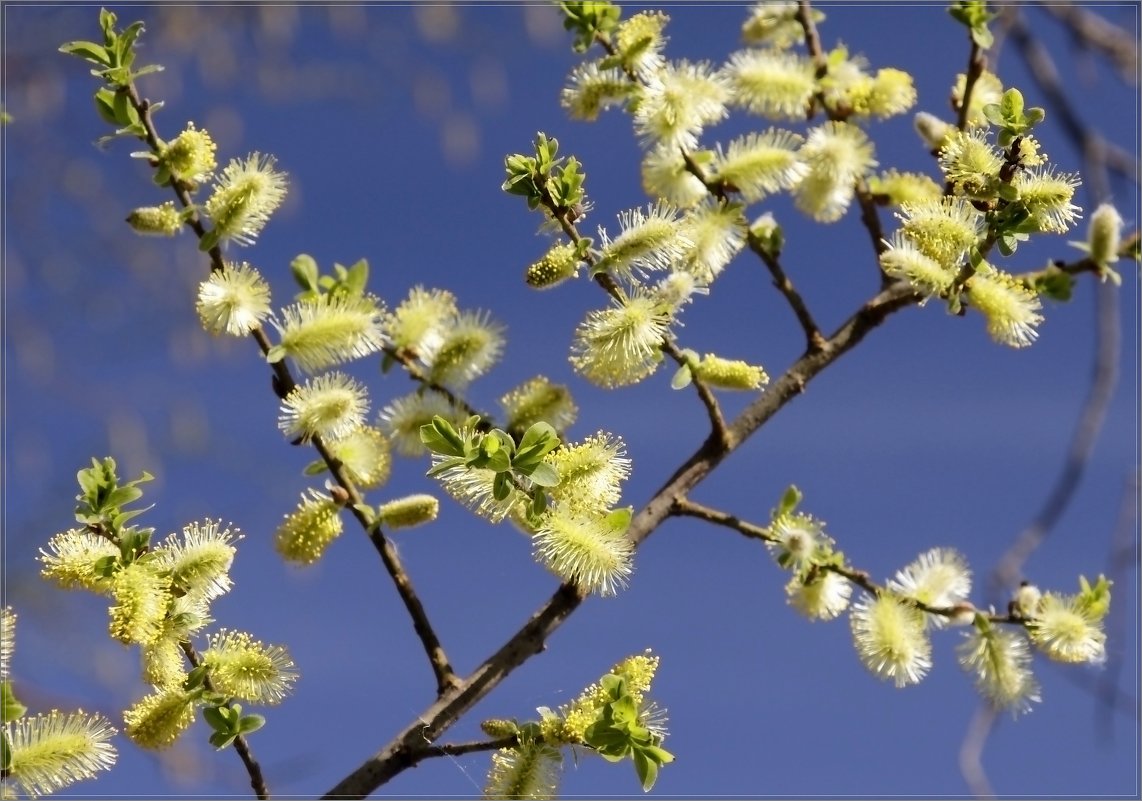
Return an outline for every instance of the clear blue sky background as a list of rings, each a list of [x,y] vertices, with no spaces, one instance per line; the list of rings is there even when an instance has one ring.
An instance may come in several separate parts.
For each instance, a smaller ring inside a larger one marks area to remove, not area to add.
[[[106,132],[89,99],[95,87],[83,64],[54,52],[62,41],[97,37],[97,5],[3,4],[3,102],[16,121],[4,129],[4,599],[21,613],[13,678],[32,711],[80,706],[116,717],[142,693],[136,653],[107,640],[104,601],[47,587],[37,577],[37,549],[72,522],[75,471],[96,455],[115,455],[126,475],[152,471],[147,521],[162,535],[198,518],[223,517],[246,532],[234,567],[235,589],[215,604],[217,622],[290,647],[303,679],[251,742],[276,795],[320,795],[432,702],[433,683],[406,616],[369,543],[351,528],[319,565],[303,571],[283,564],[271,547],[272,532],[309,482],[300,473],[313,456],[280,437],[268,374],[250,341],[213,341],[198,328],[192,291],[207,269],[191,240],[138,240],[121,221],[131,208],[164,200],[126,141],[99,152],[91,143]],[[260,266],[283,306],[294,293],[286,265],[303,251],[325,265],[369,259],[372,290],[394,306],[414,284],[452,288],[463,307],[488,309],[509,328],[508,358],[470,393],[481,408],[537,372],[571,386],[581,409],[573,437],[604,429],[624,437],[635,468],[623,501],[639,507],[705,436],[704,412],[691,391],[670,391],[668,369],[635,388],[603,393],[573,375],[566,357],[573,326],[606,298],[585,279],[544,295],[528,291],[521,271],[547,247],[521,201],[501,193],[502,161],[544,129],[584,163],[594,207],[587,231],[644,202],[629,120],[615,110],[594,126],[567,120],[557,99],[575,56],[549,7],[117,6],[122,21],[148,20],[143,57],[169,68],[143,85],[145,96],[168,101],[157,123],[171,137],[190,119],[213,132],[222,158],[269,151],[291,175],[291,198],[253,248],[229,253]],[[590,599],[552,639],[444,739],[472,739],[482,717],[534,717],[535,707],[565,704],[619,658],[652,647],[663,659],[653,695],[669,709],[675,764],[663,770],[655,795],[964,795],[956,756],[978,699],[953,657],[958,631],[936,633],[933,673],[920,685],[900,691],[868,674],[853,652],[847,620],[809,624],[784,603],[784,576],[758,544],[691,520],[672,520],[644,544],[630,589],[613,599]],[[986,574],[1041,504],[1058,473],[1088,385],[1094,348],[1094,282],[1082,280],[1070,305],[1048,305],[1038,344],[1018,352],[991,343],[979,316],[949,317],[937,303],[900,313],[824,374],[695,492],[693,498],[763,524],[785,486],[795,482],[853,562],[882,581],[932,545],[957,546],[976,569],[976,603],[1007,601],[987,594]],[[983,760],[998,794],[1138,797],[1138,602],[1134,553],[1116,593],[1109,645],[1127,711],[1103,716],[1090,689],[1104,673],[1036,662],[1045,702],[1018,722],[1002,719]],[[466,673],[500,645],[557,586],[513,527],[490,527],[446,499],[438,524],[395,536],[419,592],[456,667]],[[1119,302],[1123,335],[1120,383],[1077,497],[1025,572],[1042,586],[1074,592],[1078,575],[1104,572],[1127,481],[1138,462],[1138,272],[1126,264]],[[967,62],[967,35],[936,5],[851,6],[829,6],[821,37],[916,76],[920,109],[948,116],[948,88]],[[776,377],[799,355],[802,335],[760,263],[744,255],[685,314],[681,345],[761,362]],[[750,211],[773,210],[786,229],[785,266],[824,328],[832,330],[878,286],[875,262],[855,212],[830,227],[807,224],[784,197]],[[120,766],[97,781],[72,788],[75,795],[246,794],[248,782],[234,753],[213,753],[200,723],[172,751],[153,755],[120,738]],[[1058,59],[1074,104],[1126,151],[1137,153],[1138,95],[1098,62],[1075,54],[1056,24],[1037,8],[1025,13]],[[671,7],[669,56],[720,61],[736,48],[746,6]],[[428,762],[384,786],[383,794],[478,795],[488,764],[487,754]],[[564,795],[639,794],[632,767],[586,758],[565,765]],[[904,116],[870,126],[881,166],[936,172]],[[378,408],[413,386],[370,360],[354,365]],[[404,461],[376,500],[432,489],[421,461]],[[1061,170],[1080,170],[1081,157],[1049,118],[1040,139]],[[1077,254],[1059,237],[1016,254],[1013,271]],[[998,71],[1034,104],[1044,103],[1008,43]],[[1138,225],[1137,187],[1116,178],[1111,188],[1129,227]],[[771,124],[739,114],[707,134],[707,144]],[[1138,4],[1099,9],[1137,32]],[[731,414],[748,399],[725,397]]]

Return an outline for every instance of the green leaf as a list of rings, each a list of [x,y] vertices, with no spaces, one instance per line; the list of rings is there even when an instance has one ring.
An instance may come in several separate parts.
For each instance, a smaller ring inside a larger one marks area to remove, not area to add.
[[[1003,115],[1008,119],[1013,121],[1022,119],[1023,114],[1024,102],[1021,92],[1015,88],[1010,88],[1004,92],[1001,98],[1000,105]]]
[[[554,466],[544,462],[539,462],[527,475],[534,484],[543,487],[554,487],[559,484],[560,478],[558,471]]]
[[[114,109],[114,102],[115,94],[112,90],[105,88],[101,88],[95,93],[94,98],[97,111],[102,119],[110,125],[117,125]]]
[[[318,475],[324,472],[328,469],[328,466],[323,459],[319,459],[312,462],[304,469],[303,474],[309,476]]]
[[[211,745],[220,750],[231,745],[237,737],[237,734],[227,734],[220,732],[215,732],[208,738]]]
[[[349,268],[347,272],[344,284],[351,296],[358,297],[362,295],[366,287],[369,273],[368,263],[365,259],[361,259]]]
[[[995,103],[988,103],[983,106],[981,110],[985,118],[993,124],[999,127],[1004,127],[1007,122],[1003,114],[1001,106]]]
[[[208,671],[206,665],[200,665],[189,671],[186,679],[183,683],[183,688],[189,692],[202,688],[208,675]]]
[[[466,466],[466,460],[462,457],[450,457],[433,466],[426,472],[426,476],[433,477],[453,468]]]
[[[290,261],[290,271],[296,283],[304,290],[316,292],[318,288],[317,283],[319,272],[319,268],[313,257],[307,254],[300,254]]]
[[[782,516],[792,513],[799,504],[803,498],[803,495],[795,485],[790,485],[786,490],[780,499],[777,511],[775,516]]]
[[[263,715],[255,714],[249,714],[240,718],[237,727],[240,734],[248,734],[258,730],[264,726],[266,721]]]
[[[76,56],[105,67],[111,66],[110,55],[106,48],[93,42],[85,41],[72,41],[59,46],[59,52]]]
[[[671,381],[671,388],[675,390],[679,390],[688,386],[692,381],[692,374],[690,366],[684,363],[676,372]]]
[[[509,496],[514,488],[511,479],[510,473],[506,472],[498,472],[493,481],[493,496],[496,501],[503,501]]]
[[[12,762],[11,747],[8,734],[6,730],[0,730],[0,768],[5,774],[10,771]]]
[[[420,437],[422,444],[434,452],[450,456],[466,456],[464,441],[451,423],[437,414],[431,423],[420,427]]]
[[[4,680],[0,685],[0,723],[8,723],[22,718],[27,711],[27,707],[20,702],[16,697],[12,688],[12,684],[10,680]]]
[[[648,758],[646,754],[640,750],[634,750],[632,760],[637,774],[644,792],[648,792],[656,782],[658,773],[658,764],[654,761]]]
[[[105,8],[101,8],[99,16],[99,23],[102,31],[108,44],[115,39],[115,35],[114,27],[118,17],[112,12]]]
[[[288,354],[287,350],[281,345],[273,345],[265,355],[267,363],[274,364],[283,360]]]
[[[608,528],[614,533],[618,535],[624,534],[629,527],[633,514],[633,507],[625,507],[612,510],[605,516],[604,520]]]
[[[221,235],[218,229],[210,229],[200,240],[198,248],[200,252],[206,252],[217,246],[220,240]]]
[[[203,718],[207,724],[213,731],[226,734],[232,733],[231,723],[228,714],[223,711],[225,707],[208,706],[203,708],[202,713]]]

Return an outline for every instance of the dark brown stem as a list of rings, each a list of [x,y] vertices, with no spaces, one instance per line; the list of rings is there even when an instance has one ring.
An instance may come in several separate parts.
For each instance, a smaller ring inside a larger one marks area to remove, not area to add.
[[[969,115],[971,98],[975,85],[986,69],[987,60],[984,52],[972,38],[968,66],[965,76],[965,83],[963,92],[957,112],[957,126],[961,131],[966,130]]]
[[[239,756],[249,775],[252,788],[259,799],[270,799],[270,794],[262,773],[260,765],[254,756],[244,735],[238,735],[231,745]],[[199,667],[202,661],[191,643],[185,641],[180,643],[181,648],[189,663],[194,667]],[[208,675],[204,680],[204,687],[208,690],[213,691],[213,686]]]
[[[451,743],[427,746],[425,750],[424,758],[447,756],[459,756],[467,754],[497,750],[514,746],[519,742],[516,734],[488,741],[477,741],[461,743]]]
[[[675,498],[672,511],[674,515],[694,517],[709,523],[732,529],[748,538],[769,542],[777,542],[778,538],[771,533],[768,528],[749,522],[728,513],[702,505],[685,498]],[[823,565],[820,569],[842,576],[869,594],[876,596],[886,593],[886,587],[875,583],[868,572],[845,565]],[[958,616],[964,609],[957,607],[937,607],[912,599],[902,599],[927,613],[947,617]],[[987,621],[994,623],[1024,625],[1025,621],[1010,614],[1006,615],[986,614]]]
[[[356,507],[364,503],[362,496],[345,471],[343,466],[328,450],[318,436],[311,441],[338,484],[348,496],[352,514],[361,524],[373,546],[377,551],[413,622],[413,627],[421,641],[435,676],[438,695],[457,683],[458,679],[435,632],[394,547],[366,514]],[[161,139],[153,122],[150,103],[138,95],[136,88],[132,82],[123,89],[138,113],[145,132],[144,139],[155,154],[161,151]],[[284,399],[296,386],[296,382],[286,362],[281,360],[271,365],[275,394]],[[176,197],[185,209],[193,205],[189,187],[180,181],[172,180],[171,185]],[[271,344],[264,330],[258,326],[250,334],[264,356],[270,351]],[[192,212],[186,222],[201,242],[207,232],[197,212]],[[216,245],[208,250],[212,271],[226,270],[220,248]]]

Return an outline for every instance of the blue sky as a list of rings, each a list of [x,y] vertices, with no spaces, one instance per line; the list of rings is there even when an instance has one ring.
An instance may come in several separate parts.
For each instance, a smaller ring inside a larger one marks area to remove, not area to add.
[[[4,129],[4,596],[21,613],[13,678],[31,710],[84,707],[116,717],[143,692],[135,653],[108,640],[102,600],[51,589],[36,577],[38,548],[72,522],[75,471],[96,455],[114,455],[127,475],[150,471],[148,522],[162,535],[198,518],[223,517],[246,532],[234,568],[235,589],[215,604],[218,623],[289,647],[303,678],[251,742],[276,795],[323,793],[432,702],[432,680],[404,612],[370,545],[351,528],[313,569],[287,567],[272,550],[272,532],[308,483],[300,473],[312,456],[285,443],[276,427],[276,403],[253,343],[213,341],[199,329],[192,294],[207,268],[190,240],[137,240],[121,221],[132,208],[163,200],[126,141],[95,149],[104,130],[90,103],[94,85],[81,63],[54,52],[62,41],[97,36],[97,6],[4,3],[4,98],[15,122]],[[145,96],[168,101],[157,122],[171,136],[190,119],[214,132],[222,159],[256,150],[273,153],[291,178],[291,198],[252,248],[234,254],[260,267],[283,305],[293,294],[287,263],[303,251],[323,265],[369,259],[372,290],[394,306],[414,284],[451,288],[462,307],[487,309],[509,329],[506,359],[470,391],[475,405],[490,409],[504,391],[539,372],[570,386],[581,410],[573,438],[604,430],[623,436],[635,468],[622,500],[638,508],[705,436],[705,414],[691,391],[672,392],[667,369],[637,387],[605,393],[574,376],[566,359],[573,326],[606,298],[585,279],[544,294],[528,291],[521,273],[547,246],[521,201],[501,193],[503,155],[525,149],[542,129],[583,162],[594,208],[584,230],[614,225],[617,212],[644,203],[630,121],[616,110],[593,125],[567,120],[557,97],[575,57],[550,8],[537,6],[345,7],[119,5],[120,20],[148,20],[143,57],[169,69],[143,86]],[[534,717],[536,707],[564,704],[621,658],[649,647],[663,658],[653,695],[668,710],[675,763],[662,771],[655,795],[964,795],[956,757],[977,696],[954,660],[955,631],[936,634],[933,671],[920,685],[900,691],[870,675],[856,658],[846,620],[809,624],[784,603],[783,577],[760,545],[692,520],[670,520],[640,549],[631,588],[612,599],[590,599],[550,641],[444,738],[476,738],[482,717]],[[991,343],[978,316],[950,317],[935,303],[901,312],[826,372],[694,492],[693,499],[763,524],[784,487],[793,482],[854,564],[882,581],[931,546],[956,546],[976,570],[974,601],[987,604],[986,574],[1039,507],[1059,472],[1088,384],[1094,348],[1094,281],[1082,280],[1070,305],[1048,303],[1038,343],[1019,352]],[[438,523],[394,537],[456,668],[469,671],[514,632],[556,586],[514,528],[489,526],[446,499]],[[1092,670],[1036,661],[1045,702],[1019,721],[1003,720],[988,742],[984,763],[999,795],[1138,796],[1137,709],[1100,724]],[[1104,572],[1126,482],[1138,463],[1138,283],[1135,269],[1123,267],[1121,377],[1078,495],[1025,572],[1041,586],[1074,592],[1078,575]],[[948,87],[967,62],[967,34],[935,4],[876,6],[827,6],[822,39],[915,75],[920,109],[947,116]],[[759,362],[776,377],[799,355],[803,337],[761,264],[744,255],[685,314],[681,345]],[[750,211],[772,210],[786,228],[785,267],[826,331],[835,328],[877,288],[876,265],[855,212],[830,227],[807,223],[783,197]],[[120,766],[72,795],[245,794],[248,783],[233,753],[213,753],[201,723],[176,748],[157,757],[120,740]],[[1070,49],[1057,24],[1036,8],[1025,13],[1056,56],[1075,106],[1129,153],[1138,151],[1138,91]],[[746,5],[671,6],[668,56],[721,61],[736,48]],[[488,755],[429,761],[381,789],[397,796],[479,794]],[[1122,659],[1120,685],[1136,701],[1139,687],[1137,574],[1130,569],[1116,588],[1110,651]],[[640,795],[632,768],[585,757],[565,765],[563,795]],[[936,172],[905,116],[869,126],[881,167]],[[354,366],[378,407],[413,387],[369,359]],[[1015,272],[1076,255],[1064,242],[1085,236],[1083,223],[1074,234],[1021,250],[1008,266]],[[434,489],[421,461],[403,460],[376,501]],[[1081,170],[1081,158],[1049,116],[1039,139],[1062,171]],[[997,70],[1033,104],[1044,104],[1009,42]],[[1129,228],[1138,225],[1138,188],[1118,179],[1110,187]],[[707,134],[710,143],[771,124],[739,113]],[[1137,31],[1138,6],[1119,4],[1099,11]],[[731,414],[749,399],[725,396]]]

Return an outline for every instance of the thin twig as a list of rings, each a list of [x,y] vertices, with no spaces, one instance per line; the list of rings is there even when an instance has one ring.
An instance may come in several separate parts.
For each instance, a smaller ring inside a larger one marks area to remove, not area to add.
[[[320,437],[312,437],[312,444],[325,462],[334,478],[349,498],[351,512],[360,523],[380,557],[412,620],[414,629],[421,641],[436,679],[438,695],[456,684],[458,679],[395,549],[369,517],[359,508],[364,502],[360,492],[349,477],[342,464],[325,446]],[[154,124],[150,102],[140,97],[134,84],[129,82],[125,89],[128,98],[137,111],[145,131],[144,139],[155,154],[161,151],[161,139]],[[273,386],[277,395],[284,399],[296,386],[296,382],[284,359],[270,365],[274,375]],[[171,187],[183,208],[193,208],[189,187],[183,182],[171,179]],[[192,211],[186,222],[200,241],[207,236],[207,232],[197,211]],[[263,355],[269,352],[271,343],[263,330],[258,326],[250,333]],[[220,248],[216,245],[208,250],[212,272],[225,271]]]
[[[239,756],[249,775],[251,786],[258,799],[270,799],[270,794],[261,770],[260,765],[254,756],[244,735],[239,735],[234,739],[232,746]],[[191,643],[184,641],[179,644],[185,656],[192,667],[200,667],[201,659]],[[214,690],[208,674],[203,681],[203,686],[210,691]]]
[[[723,414],[716,398],[706,383],[699,376],[691,375],[691,382],[699,398],[706,410],[711,427],[711,437],[724,448],[729,447],[730,441]],[[574,223],[567,218],[566,210],[559,207],[551,197],[547,196],[543,198],[543,205],[557,222],[573,244],[577,244],[582,238]],[[607,294],[620,303],[625,303],[626,297],[611,275],[605,272],[599,272],[594,275],[594,280]],[[673,338],[669,335],[664,336],[659,344],[660,350],[681,366],[687,364],[681,349]],[[583,258],[590,268],[595,266],[599,260],[595,253],[589,252]]]
[[[973,38],[971,42],[971,47],[963,92],[957,114],[957,128],[962,131],[967,129],[971,98],[975,85],[986,69],[987,62],[986,55]]]
[[[873,250],[878,258],[887,248],[876,202],[863,179],[859,179],[854,187],[854,191],[861,213],[861,220],[868,233]],[[802,28],[807,49],[816,66],[816,78],[819,80],[828,74],[828,59],[822,48],[819,33],[812,18],[811,4],[809,0],[799,0],[796,18]],[[844,121],[848,113],[835,109],[831,109],[825,102],[823,92],[818,91],[813,104],[820,105],[829,119],[833,121]],[[881,278],[881,290],[886,289],[891,283],[890,278],[880,270]],[[809,111],[811,117],[813,110],[812,105]]]
[[[515,734],[487,741],[477,741],[461,743],[451,743],[426,746],[423,758],[439,757],[446,756],[452,757],[473,753],[492,751],[517,745],[519,739]]]
[[[683,497],[674,499],[672,513],[679,516],[688,516],[734,530],[748,538],[775,544],[781,540],[767,528],[744,520],[731,514],[702,505]],[[878,596],[886,592],[887,588],[873,581],[868,572],[846,565],[823,565],[820,569],[842,576],[871,595]],[[936,607],[917,600],[905,599],[925,612],[944,617],[956,617],[972,608],[967,606],[945,607]],[[1024,626],[1026,621],[1012,614],[1001,615],[981,612],[989,622]]]

